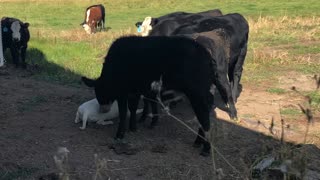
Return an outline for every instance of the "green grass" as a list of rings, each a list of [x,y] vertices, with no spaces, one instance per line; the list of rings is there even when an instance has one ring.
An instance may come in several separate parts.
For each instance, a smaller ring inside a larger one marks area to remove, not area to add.
[[[312,107],[313,105],[314,109],[320,112],[320,92],[318,89],[317,91],[309,92],[308,95],[312,100],[311,105]]]
[[[286,93],[286,90],[285,90],[281,88],[269,88],[268,87],[267,92],[275,94],[282,94]]]
[[[286,72],[277,70],[285,68],[309,74],[316,73],[320,67],[318,59],[311,59],[311,63],[304,60],[304,55],[311,54],[316,58],[319,54],[320,40],[320,10],[320,3],[316,0],[305,1],[301,0],[286,0],[282,1],[274,0],[263,1],[253,0],[219,0],[215,1],[207,0],[160,0],[156,1],[136,0],[104,0],[100,1],[92,0],[77,1],[73,0],[59,0],[55,1],[43,0],[34,1],[20,0],[6,0],[0,3],[0,16],[12,16],[30,23],[31,39],[29,43],[29,48],[27,62],[32,62],[39,65],[41,70],[37,78],[71,84],[77,83],[82,75],[93,77],[99,76],[103,59],[111,43],[115,38],[128,33],[133,34],[136,30],[134,24],[138,21],[142,21],[147,15],[155,17],[176,11],[198,12],[218,8],[225,14],[235,12],[243,14],[250,24],[249,49],[245,64],[245,72],[242,78],[246,81],[262,81],[276,79],[275,76]],[[79,24],[83,21],[85,8],[90,5],[101,3],[106,7],[106,26],[112,28],[108,31],[91,35],[86,35]],[[275,54],[269,54],[273,50],[281,50]],[[38,57],[39,53],[43,56]]]
[[[301,115],[302,113],[300,109],[290,108],[284,108],[280,110],[280,114],[282,115],[294,117],[294,116]]]

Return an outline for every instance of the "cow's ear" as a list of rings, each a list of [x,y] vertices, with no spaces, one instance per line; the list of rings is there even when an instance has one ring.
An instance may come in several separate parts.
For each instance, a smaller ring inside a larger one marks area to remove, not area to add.
[[[153,26],[154,26],[158,23],[158,19],[156,18],[152,18],[151,21],[150,25]]]
[[[97,80],[93,80],[86,77],[81,77],[81,80],[89,87],[95,87],[96,81]]]
[[[142,22],[138,22],[134,25],[137,27],[141,26],[142,24]]]
[[[24,27],[27,28],[28,28],[30,24],[27,22],[25,24],[24,22]]]

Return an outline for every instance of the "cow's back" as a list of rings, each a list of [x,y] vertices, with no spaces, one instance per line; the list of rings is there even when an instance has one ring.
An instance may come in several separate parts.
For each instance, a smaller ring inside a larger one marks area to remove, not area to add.
[[[213,9],[215,10],[210,10],[202,12],[197,13],[177,12],[172,13],[156,18],[156,24],[153,28],[150,33],[150,36],[160,36],[164,35],[167,36],[172,35],[171,33],[177,28],[181,26],[184,26],[189,25],[198,20],[205,17],[210,17],[221,16],[222,12],[218,9]]]
[[[118,75],[117,82],[128,82],[127,87],[138,87],[148,85],[153,81],[159,80],[160,75],[169,86],[174,86],[175,83],[180,82],[179,86],[184,86],[188,79],[197,79],[195,83],[205,83],[209,84],[209,79],[211,71],[211,61],[210,54],[201,45],[190,39],[183,37],[124,37],[115,41],[110,48],[105,60],[105,64],[103,69],[102,76],[113,76]],[[119,76],[124,73],[126,75]]]

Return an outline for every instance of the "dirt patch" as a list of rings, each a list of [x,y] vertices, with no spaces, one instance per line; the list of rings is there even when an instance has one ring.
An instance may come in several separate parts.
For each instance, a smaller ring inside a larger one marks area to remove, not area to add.
[[[149,121],[138,125],[138,132],[127,132],[125,140],[130,145],[125,153],[119,153],[124,149],[114,145],[114,137],[117,125],[117,119],[114,125],[105,126],[89,123],[85,131],[78,130],[80,125],[74,123],[75,113],[80,104],[94,97],[93,91],[83,86],[79,87],[65,86],[33,79],[31,74],[23,70],[7,67],[5,70],[1,69],[0,78],[0,179],[55,179],[59,170],[54,162],[53,158],[57,153],[58,147],[66,147],[70,153],[68,153],[68,171],[73,179],[81,179],[85,180],[92,179],[97,173],[105,178],[122,179],[212,179],[213,173],[212,159],[199,156],[200,150],[191,146],[196,136],[175,120],[166,116],[161,117],[159,125],[152,130],[148,128]],[[242,123],[238,124],[229,120],[225,113],[219,111],[218,115],[222,119],[217,121],[214,145],[221,155],[216,154],[216,163],[225,175],[223,179],[242,179],[250,174],[251,165],[265,155],[279,149],[280,144],[278,139],[274,139],[268,131],[268,126],[272,118],[279,124],[280,116],[278,102],[285,97],[274,95],[255,88],[244,86],[244,90],[239,99],[237,106]],[[188,101],[180,104],[173,110],[173,114],[182,119],[191,127],[197,131],[198,126],[195,122],[193,113]],[[319,149],[313,145],[312,152],[308,158],[310,163],[306,166],[312,166],[312,171],[319,172]],[[320,141],[314,138],[315,145]],[[114,149],[119,148],[118,154]],[[227,164],[224,159],[228,160]]]

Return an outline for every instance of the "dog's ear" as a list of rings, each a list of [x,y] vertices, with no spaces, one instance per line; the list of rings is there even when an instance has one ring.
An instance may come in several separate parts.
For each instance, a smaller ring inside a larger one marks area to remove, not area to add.
[[[81,77],[81,79],[84,83],[86,85],[89,87],[95,87],[97,81],[96,80],[90,79],[86,77],[82,76],[84,77]]]

